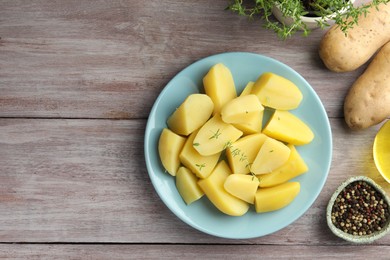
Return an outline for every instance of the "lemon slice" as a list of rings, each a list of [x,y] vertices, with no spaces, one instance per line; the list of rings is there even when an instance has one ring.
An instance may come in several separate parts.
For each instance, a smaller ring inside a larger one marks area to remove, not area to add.
[[[373,151],[373,155],[376,166],[379,171],[386,181],[390,183],[390,120],[389,120],[381,127],[376,136],[374,142]]]

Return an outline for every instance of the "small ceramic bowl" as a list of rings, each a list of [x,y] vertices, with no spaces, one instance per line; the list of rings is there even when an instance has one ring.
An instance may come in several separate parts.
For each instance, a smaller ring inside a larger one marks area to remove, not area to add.
[[[339,194],[347,185],[356,181],[362,181],[367,183],[375,189],[382,195],[385,202],[390,206],[390,200],[383,189],[371,179],[367,177],[363,176],[356,176],[348,179],[340,185],[332,196],[328,204],[326,213],[327,223],[332,232],[337,236],[347,241],[355,243],[370,243],[382,237],[387,234],[390,230],[390,218],[388,218],[387,222],[383,228],[379,231],[374,232],[369,235],[353,235],[345,232],[335,226],[332,222],[331,217],[332,209],[336,199]]]
[[[281,11],[279,7],[275,6],[274,6],[272,10],[272,12],[276,19],[277,19],[283,24],[287,26],[290,26],[292,23],[293,25],[294,20],[292,17],[284,16]],[[318,24],[317,20],[321,19],[318,17],[311,17],[301,16],[301,19],[304,24],[306,24],[307,28],[311,30],[319,27]]]
[[[292,17],[287,17],[283,15],[279,7],[280,6],[275,5],[272,10],[273,15],[282,23],[288,26],[290,26],[294,21]],[[301,18],[302,22],[306,25],[308,29],[312,30],[318,28],[319,28],[318,20],[322,19],[320,18],[322,17],[311,17],[301,16]],[[332,14],[326,17],[326,22],[330,24],[334,23],[332,21],[336,14]],[[350,2],[354,3],[356,1],[354,0],[350,0]],[[346,11],[347,10],[341,10],[342,13]]]

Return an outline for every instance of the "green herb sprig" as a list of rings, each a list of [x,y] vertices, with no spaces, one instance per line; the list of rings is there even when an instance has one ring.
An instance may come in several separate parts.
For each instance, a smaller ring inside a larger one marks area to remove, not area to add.
[[[237,148],[234,148],[232,144],[230,143],[231,144],[227,147],[231,149],[230,152],[231,153],[233,157],[240,156],[239,160],[240,162],[244,162],[246,163],[245,168],[248,168],[250,173],[252,176],[252,181],[256,178],[260,181],[260,177],[259,177],[253,173],[253,172],[251,169],[252,163],[249,162],[248,159],[247,155],[244,152]]]
[[[205,163],[201,163],[203,164],[195,164],[197,168],[198,166],[199,170],[200,171],[205,167],[206,167]]]
[[[366,15],[371,7],[377,7],[382,3],[389,3],[390,0],[373,0],[371,3],[359,6],[355,6],[350,1],[344,0],[316,0],[312,1],[294,0],[235,0],[230,0],[229,4],[226,9],[234,12],[242,16],[246,16],[252,19],[259,17],[264,20],[264,27],[274,31],[280,38],[284,40],[290,37],[300,30],[305,37],[309,35],[311,31],[302,20],[301,17],[309,14],[320,18],[317,21],[318,25],[323,29],[329,26],[328,19],[331,14],[334,22],[346,35],[351,28],[358,24],[358,18],[362,15]],[[272,9],[277,5],[284,16],[292,18],[294,22],[288,26],[276,21],[272,17]]]
[[[216,129],[218,130],[216,132],[212,132],[212,136],[209,137],[209,140],[214,139],[218,139],[218,138],[222,133],[221,134],[220,129]]]

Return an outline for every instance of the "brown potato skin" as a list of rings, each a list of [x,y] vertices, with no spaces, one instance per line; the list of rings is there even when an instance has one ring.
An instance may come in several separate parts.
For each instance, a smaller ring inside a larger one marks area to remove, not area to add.
[[[325,34],[320,44],[319,51],[319,55],[327,68],[332,71],[337,72],[342,72],[353,71],[368,61],[374,54],[377,50],[390,40],[390,3],[378,5],[378,11],[375,7],[369,8],[369,13],[365,16],[363,15],[359,17],[358,25],[348,30],[348,34],[347,36],[334,24]]]
[[[365,71],[355,82],[350,89],[344,101],[344,114],[347,125],[352,129],[364,129],[377,124],[381,122],[390,116],[390,42],[382,47]]]

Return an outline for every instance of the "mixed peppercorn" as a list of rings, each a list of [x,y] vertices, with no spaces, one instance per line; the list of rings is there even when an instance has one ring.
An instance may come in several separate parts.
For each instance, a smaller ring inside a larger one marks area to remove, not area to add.
[[[376,231],[380,231],[386,224],[389,220],[389,206],[381,194],[373,187],[369,184],[363,181],[355,181],[346,186],[337,197],[333,206],[331,216],[332,223],[339,229],[347,233],[360,236],[369,235]]]

